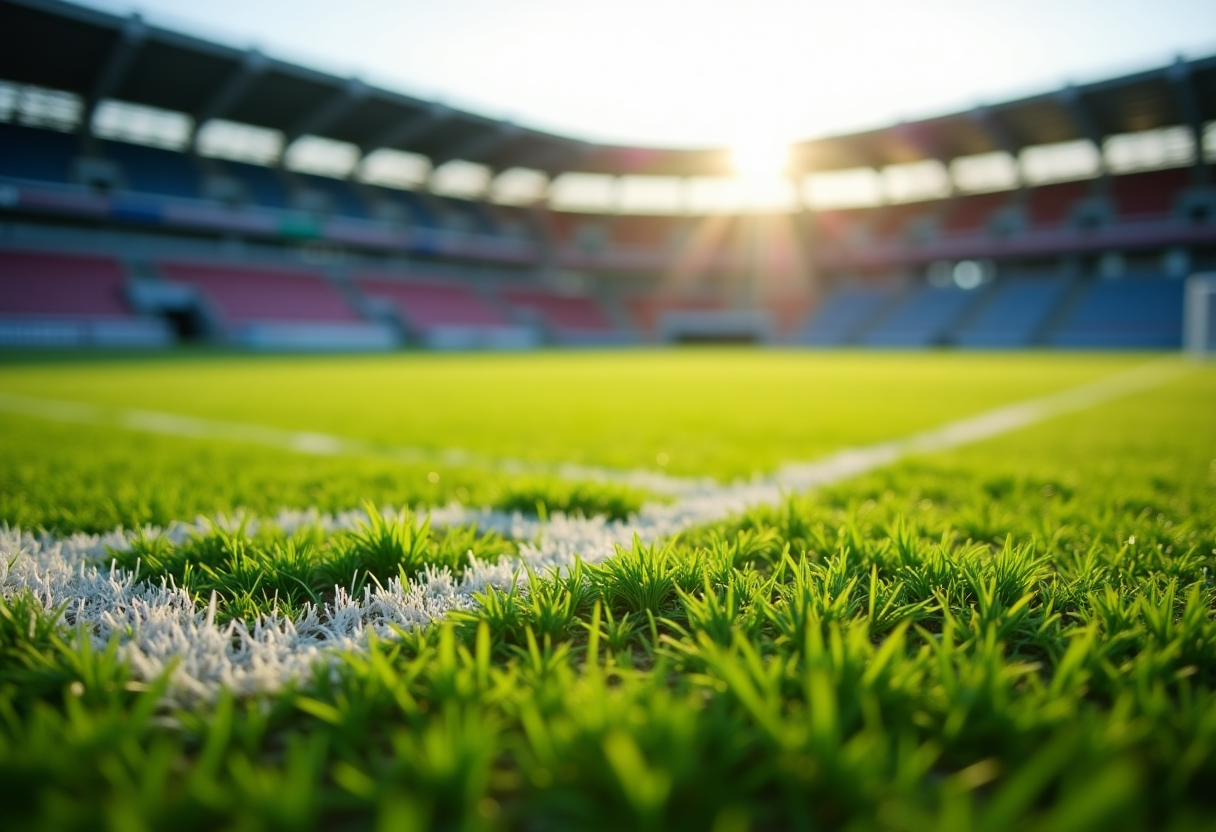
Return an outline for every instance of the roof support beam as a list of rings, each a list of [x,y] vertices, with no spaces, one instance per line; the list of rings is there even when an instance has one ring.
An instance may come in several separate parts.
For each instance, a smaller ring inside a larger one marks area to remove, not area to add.
[[[999,122],[990,108],[985,105],[980,105],[969,112],[968,116],[984,131],[995,147],[1009,156],[1013,160],[1018,192],[1025,188],[1025,182],[1021,174],[1020,166],[1018,162],[1020,148],[1010,132]]]
[[[1079,134],[1093,145],[1101,155],[1103,134],[1099,129],[1079,89],[1070,84],[1055,95],[1057,99],[1065,110],[1073,124]],[[1102,169],[1102,176],[1105,176],[1105,165],[1101,165]]]
[[[947,161],[937,144],[921,125],[901,121],[891,128],[892,133],[902,142],[909,146],[927,159],[934,159],[945,164]]]
[[[512,166],[540,170],[553,176],[575,169],[594,152],[594,145],[578,140],[563,140],[559,142],[552,141],[539,143],[531,151],[526,151],[514,160]]]
[[[1006,128],[998,121],[990,108],[985,105],[981,105],[971,110],[968,114],[971,119],[982,128],[987,136],[998,149],[1008,154],[1016,159],[1020,148]]]
[[[1188,62],[1180,56],[1164,73],[1173,91],[1185,123],[1191,131],[1195,153],[1192,170],[1193,184],[1200,185],[1207,184],[1210,178],[1210,172],[1204,156],[1204,130],[1197,94]]]
[[[194,113],[195,125],[195,140],[202,125],[211,120],[224,117],[241,100],[251,87],[261,77],[270,61],[255,49],[246,52],[240,64],[201,107]]]
[[[112,48],[85,102],[85,110],[80,126],[81,132],[90,132],[92,118],[98,104],[103,100],[112,96],[127,75],[147,37],[148,28],[138,14],[133,14],[125,21],[118,39]]]
[[[285,133],[284,144],[288,146],[303,135],[318,134],[347,114],[353,107],[365,98],[368,92],[367,86],[358,79],[351,79],[341,90],[296,121]]]
[[[449,107],[434,102],[421,113],[413,114],[382,132],[359,147],[365,156],[378,148],[399,148],[417,141],[450,119],[453,114]]]
[[[500,147],[520,134],[520,128],[511,122],[502,122],[489,129],[475,134],[465,140],[445,149],[433,159],[433,163],[437,166],[453,160],[478,161],[487,154]]]

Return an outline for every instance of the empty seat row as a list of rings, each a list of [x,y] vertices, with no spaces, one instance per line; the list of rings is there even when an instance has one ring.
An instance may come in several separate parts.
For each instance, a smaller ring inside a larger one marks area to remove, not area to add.
[[[922,286],[905,293],[883,288],[845,288],[825,298],[796,337],[800,343],[829,346],[852,344],[879,347],[922,347],[938,344],[991,348],[1022,348],[1035,345],[1084,348],[1178,348],[1181,342],[1183,307],[1183,282],[1162,277],[1147,277],[1077,283],[1061,278],[1034,277],[1008,277],[979,292]]]
[[[365,310],[356,309],[358,297],[379,300],[415,332],[424,334],[437,328],[519,328],[515,318],[524,313],[560,339],[615,332],[614,326],[597,302],[587,297],[571,297],[532,287],[509,287],[484,297],[463,281],[406,279],[379,273],[352,274],[353,295],[347,296],[338,285],[310,270],[167,260],[155,264],[166,285],[188,287],[209,317],[223,327],[243,326],[254,322],[341,325],[363,322]],[[0,316],[58,318],[130,318],[136,314],[127,297],[128,277],[122,264],[113,257],[51,254],[46,252],[0,251]]]
[[[1081,295],[1065,320],[1050,334],[1049,343],[1055,346],[1068,347],[1174,348],[1180,347],[1183,310],[1183,282],[1158,278],[1139,278],[1095,282]]]
[[[356,186],[347,181],[297,172],[287,175],[272,168],[235,161],[210,159],[205,163],[209,175],[234,181],[237,192],[229,195],[260,206],[278,209],[301,207],[295,192],[301,190],[321,195],[322,207],[340,216],[366,219],[373,216],[372,204],[386,204],[417,225],[428,228],[440,228],[449,223],[466,231],[489,235],[499,234],[498,223],[491,206],[454,198],[434,196],[425,198],[413,192],[368,185]],[[111,184],[133,191],[171,197],[196,199],[204,197],[204,169],[195,159],[184,153],[118,141],[99,141],[96,146],[101,158],[118,166],[118,181]],[[65,184],[78,180],[77,164],[83,152],[79,136],[0,122],[0,176]]]

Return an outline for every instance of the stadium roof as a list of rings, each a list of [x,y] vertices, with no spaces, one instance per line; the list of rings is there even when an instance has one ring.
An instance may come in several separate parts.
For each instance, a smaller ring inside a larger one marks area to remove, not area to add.
[[[457,158],[497,168],[534,167],[552,174],[570,171],[619,174],[720,175],[732,173],[729,150],[719,149],[688,150],[602,145],[531,129],[278,60],[253,50],[241,50],[148,24],[137,16],[123,17],[57,0],[0,0],[0,79],[74,92],[84,99],[87,118],[99,101],[113,99],[187,113],[198,125],[217,117],[281,131],[288,143],[301,135],[316,135],[356,145],[365,152],[387,147],[426,155],[437,165]],[[1027,146],[1082,139],[1100,142],[1104,136],[1182,124],[1199,131],[1205,122],[1216,119],[1216,55],[1132,75],[953,114],[860,133],[807,140],[794,145],[792,163],[803,171],[871,167],[999,151],[1016,153]]]

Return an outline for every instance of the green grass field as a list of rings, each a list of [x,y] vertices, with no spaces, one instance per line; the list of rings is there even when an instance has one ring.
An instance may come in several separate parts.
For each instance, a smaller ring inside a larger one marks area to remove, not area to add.
[[[572,556],[612,517],[624,531],[686,500],[662,478],[725,493],[732,483],[1108,378],[1160,357],[1129,355],[838,354],[720,350],[362,357],[180,357],[0,362],[0,552],[4,557],[0,636],[0,819],[8,829],[368,829],[1007,830],[1213,829],[1216,818],[1216,369],[1195,367],[1154,387],[957,448],[909,455],[863,474],[627,545],[586,561],[541,558],[560,537]],[[287,450],[249,427],[341,438],[325,455]],[[199,420],[187,423],[131,417],[148,411]],[[86,404],[66,415],[47,402]],[[314,645],[298,656],[282,644]]]

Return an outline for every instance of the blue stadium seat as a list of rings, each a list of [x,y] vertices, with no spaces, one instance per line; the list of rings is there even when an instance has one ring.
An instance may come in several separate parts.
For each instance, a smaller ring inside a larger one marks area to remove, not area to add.
[[[479,234],[492,235],[498,234],[496,226],[483,204],[451,197],[441,197],[444,205],[447,209],[467,217],[469,230]]]
[[[367,189],[378,197],[382,201],[404,207],[414,225],[434,229],[439,228],[439,224],[432,211],[420,195],[411,191],[372,185],[366,185]]]
[[[812,345],[838,345],[846,343],[869,321],[879,314],[883,307],[893,299],[894,292],[883,289],[845,289],[835,293],[823,303],[796,337],[797,342]]]
[[[286,186],[276,171],[262,166],[224,160],[223,165],[233,177],[244,183],[252,202],[260,206],[281,209],[290,208],[290,203]]]
[[[140,192],[199,199],[199,171],[187,154],[168,150],[114,141],[106,141],[102,143],[102,154],[122,166],[129,189]]]
[[[351,184],[343,180],[307,174],[296,174],[307,187],[327,195],[331,203],[334,213],[343,216],[357,218],[368,218],[367,208]]]
[[[0,123],[0,175],[18,178],[63,183],[70,182],[72,161],[80,152],[79,139],[76,135],[26,127],[12,124]]]
[[[1096,281],[1088,289],[1065,320],[1050,336],[1049,341],[1054,346],[1090,348],[1178,348],[1181,344],[1183,309],[1183,282],[1162,277]]]
[[[954,288],[937,288],[924,286],[912,291],[894,311],[862,336],[862,343],[868,346],[897,347],[924,347],[941,343],[953,325],[977,299],[978,293]]]
[[[966,347],[1004,347],[1013,348],[1030,346],[1070,285],[1068,281],[1060,278],[1011,278],[997,282],[979,313],[954,334],[954,343]]]

